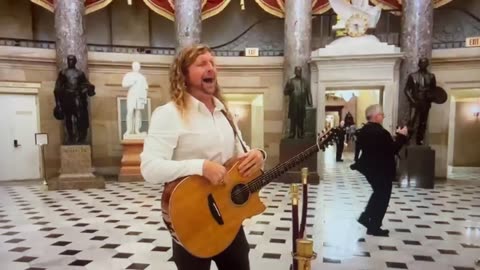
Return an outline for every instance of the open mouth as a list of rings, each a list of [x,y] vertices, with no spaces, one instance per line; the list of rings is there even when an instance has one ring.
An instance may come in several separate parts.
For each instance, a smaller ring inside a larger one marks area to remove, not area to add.
[[[205,78],[201,80],[205,83],[209,83],[209,84],[214,82],[214,79],[212,78]]]

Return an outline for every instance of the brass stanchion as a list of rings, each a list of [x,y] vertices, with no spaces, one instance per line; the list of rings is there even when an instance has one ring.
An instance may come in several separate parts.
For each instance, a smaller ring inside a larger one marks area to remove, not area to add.
[[[292,232],[293,240],[292,254],[293,258],[292,270],[311,270],[311,260],[316,259],[316,254],[313,250],[313,241],[309,239],[306,239],[305,234],[306,221],[308,206],[308,168],[304,167],[301,171],[303,190],[302,189],[303,194],[302,198],[303,202],[302,207],[302,215],[300,227],[300,231],[298,231],[298,185],[292,184],[291,188],[292,198],[292,224],[293,234]]]
[[[313,241],[309,239],[297,239],[296,243],[297,249],[296,247],[297,251],[295,255],[294,253],[294,259],[298,262],[298,266],[297,270],[310,270],[311,268],[311,261],[315,259],[317,255],[313,250]]]
[[[301,169],[302,184],[303,188],[302,193],[303,193],[302,200],[303,200],[302,207],[302,214],[300,227],[300,231],[298,237],[299,238],[303,238],[305,233],[306,222],[308,205],[308,167],[305,167]]]
[[[296,239],[298,239],[298,228],[299,224],[298,219],[298,185],[296,184],[291,184],[290,192],[291,192],[292,215],[292,249],[295,254],[296,252]],[[297,269],[297,262],[295,258],[293,258],[292,267],[291,269],[293,270]]]

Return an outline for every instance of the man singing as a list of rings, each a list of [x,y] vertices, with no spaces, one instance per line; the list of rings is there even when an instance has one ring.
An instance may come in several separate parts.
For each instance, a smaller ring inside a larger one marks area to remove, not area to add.
[[[356,164],[352,168],[356,169],[365,176],[372,188],[373,192],[364,211],[357,221],[367,228],[367,234],[377,236],[388,236],[390,231],[381,229],[383,219],[387,210],[392,190],[392,182],[395,178],[396,172],[395,156],[407,141],[407,127],[400,128],[396,130],[396,136],[394,140],[390,133],[381,126],[384,119],[384,114],[381,106],[377,104],[369,106],[366,111],[366,116],[368,123],[364,125],[358,135],[357,140],[361,146],[362,154]]]
[[[152,116],[151,125],[144,143],[144,149],[141,155],[141,168],[142,174],[146,181],[153,183],[165,183],[183,177],[191,175],[201,175],[212,185],[221,185],[225,182],[226,168],[222,165],[229,159],[236,156],[245,156],[239,167],[239,172],[245,177],[259,170],[263,165],[266,154],[263,150],[255,149],[250,149],[245,145],[240,132],[234,125],[230,114],[223,100],[217,80],[217,71],[212,52],[208,47],[201,45],[193,45],[182,50],[177,56],[172,64],[170,71],[170,89],[171,101],[155,110]],[[249,246],[243,228],[240,228],[237,235],[229,247],[219,254],[211,258],[198,258],[189,253],[180,243],[172,240],[173,259],[179,270],[209,270],[212,259],[216,264],[219,270],[249,270]],[[195,230],[194,223],[191,230]]]

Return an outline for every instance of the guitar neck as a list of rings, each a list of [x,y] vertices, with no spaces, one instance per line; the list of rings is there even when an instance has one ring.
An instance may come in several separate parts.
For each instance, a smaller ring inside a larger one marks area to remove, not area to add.
[[[250,182],[248,185],[250,192],[256,192],[268,184],[272,181],[288,171],[290,169],[296,166],[303,161],[312,155],[319,151],[319,146],[315,144],[288,160],[276,166],[270,170],[266,172],[261,176]]]

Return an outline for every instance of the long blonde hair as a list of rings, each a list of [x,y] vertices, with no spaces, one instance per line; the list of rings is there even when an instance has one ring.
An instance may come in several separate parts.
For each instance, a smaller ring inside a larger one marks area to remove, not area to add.
[[[186,113],[188,109],[187,96],[187,86],[186,82],[188,74],[188,67],[194,63],[198,56],[208,52],[213,54],[213,52],[208,46],[201,44],[195,44],[184,48],[178,53],[170,68],[169,81],[170,79],[170,95],[172,100],[180,112],[183,120],[186,120]],[[220,100],[224,105],[226,109],[227,107],[217,81],[214,96]],[[227,113],[229,114],[227,109]]]

